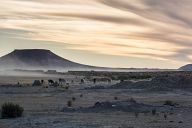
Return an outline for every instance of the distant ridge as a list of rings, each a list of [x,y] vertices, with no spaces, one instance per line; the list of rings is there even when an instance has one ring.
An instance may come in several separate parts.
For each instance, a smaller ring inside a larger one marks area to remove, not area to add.
[[[1,68],[10,69],[55,69],[72,68],[89,68],[92,66],[89,66],[73,62],[63,58],[55,54],[49,50],[41,49],[24,49],[22,50],[15,50],[12,52],[0,58],[0,66]]]
[[[188,64],[186,65],[185,65],[179,68],[179,70],[186,71],[192,71],[192,64]]]

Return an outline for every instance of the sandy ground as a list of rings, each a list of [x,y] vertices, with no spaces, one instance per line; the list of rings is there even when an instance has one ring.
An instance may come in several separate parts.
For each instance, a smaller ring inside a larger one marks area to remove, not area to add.
[[[126,100],[132,97],[138,102],[153,105],[162,105],[165,100],[171,100],[178,103],[182,106],[192,107],[192,93],[189,91],[183,91],[179,90],[172,92],[150,92],[133,90],[117,89],[85,90],[83,89],[89,86],[93,86],[90,82],[83,84],[79,84],[78,80],[82,78],[81,77],[73,76],[64,76],[70,81],[72,78],[77,80],[67,91],[65,88],[58,87],[56,88],[52,87],[48,88],[27,86],[23,87],[14,87],[6,86],[8,87],[0,86],[0,105],[6,102],[11,102],[19,104],[25,109],[23,117],[14,119],[0,119],[0,128],[192,128],[192,112],[188,112],[184,111],[179,112],[168,115],[166,121],[164,118],[164,114],[160,112],[154,116],[150,113],[145,114],[141,112],[136,118],[135,113],[118,111],[97,113],[93,112],[86,113],[80,112],[64,112],[62,111],[64,107],[67,107],[67,101],[72,99],[72,96],[76,98],[72,106],[73,108],[94,106],[95,102],[114,101],[114,97],[118,97],[118,101]],[[46,80],[53,77],[52,76],[48,77],[0,77],[0,84],[13,84],[18,82],[28,84],[30,85],[35,79],[42,79]],[[104,85],[108,86],[110,84],[102,82],[97,85]],[[61,76],[55,76],[54,78],[55,80]],[[114,81],[110,85],[115,83],[119,81]],[[79,97],[82,93],[83,97]]]

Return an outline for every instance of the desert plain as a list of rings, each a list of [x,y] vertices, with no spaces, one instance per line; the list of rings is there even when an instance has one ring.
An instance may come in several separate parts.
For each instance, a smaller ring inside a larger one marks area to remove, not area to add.
[[[67,72],[69,73],[57,74],[21,75],[17,76],[13,75],[1,75],[0,78],[1,83],[0,90],[0,105],[7,102],[18,104],[24,108],[23,116],[19,118],[7,119],[0,119],[0,128],[191,128],[192,124],[192,90],[190,86],[192,79],[191,72],[154,72],[148,73],[138,72],[134,73],[102,72]],[[61,86],[51,86],[48,82],[48,80],[58,81],[61,78],[67,81]],[[44,81],[43,85],[39,86],[34,85],[34,80],[42,80]],[[170,88],[163,88],[164,85]],[[93,79],[97,79],[94,84]],[[188,86],[181,86],[184,84]],[[160,84],[158,80],[158,79],[160,79]]]

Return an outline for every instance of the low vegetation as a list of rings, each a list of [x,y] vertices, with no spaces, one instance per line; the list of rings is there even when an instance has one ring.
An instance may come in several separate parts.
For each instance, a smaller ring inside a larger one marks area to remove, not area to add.
[[[72,101],[70,99],[67,103],[68,108],[69,107],[72,107]]]
[[[65,89],[68,90],[69,88],[69,86],[66,86]]]
[[[138,118],[139,117],[139,113],[137,112],[133,113],[135,114],[135,118]]]
[[[72,101],[75,101],[77,99],[74,97],[72,97]]]
[[[150,75],[144,74],[146,75],[123,75],[117,76],[117,80],[123,80],[121,81],[125,80],[129,80],[134,79],[136,80],[141,79],[149,79],[153,77]]]
[[[135,99],[131,97],[128,101],[132,103],[137,103],[137,101]]]
[[[1,114],[2,118],[12,118],[21,117],[23,113],[24,110],[20,105],[11,103],[4,103],[1,107]]]
[[[174,106],[178,105],[178,104],[170,100],[166,100],[164,103],[164,105],[170,106]]]
[[[114,100],[118,100],[118,97],[114,97]]]
[[[157,111],[156,113],[156,109],[152,109],[152,115],[156,115]]]

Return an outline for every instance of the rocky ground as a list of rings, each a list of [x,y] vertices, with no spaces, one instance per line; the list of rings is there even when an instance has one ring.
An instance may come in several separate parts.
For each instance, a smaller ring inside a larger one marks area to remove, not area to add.
[[[172,90],[163,90],[158,91],[146,90],[142,88],[107,88],[120,82],[121,81],[112,81],[111,83],[105,82],[99,82],[95,85],[91,82],[86,82],[82,84],[79,82],[82,76],[70,76],[64,76],[69,81],[73,79],[77,81],[70,85],[69,89],[58,87],[53,87],[45,88],[41,86],[33,87],[31,85],[35,79],[42,79],[47,80],[51,78],[55,80],[61,76],[29,77],[0,77],[1,83],[0,90],[0,105],[6,102],[11,102],[19,104],[25,109],[23,117],[14,119],[0,119],[0,128],[191,128],[192,124],[192,93],[190,89],[184,90],[179,88]],[[106,89],[84,89],[93,86],[104,86]],[[172,101],[177,104],[172,106],[164,104],[166,100]],[[14,86],[18,82],[26,86]],[[68,105],[68,101],[72,102],[71,108]],[[152,113],[155,108],[156,113]]]

